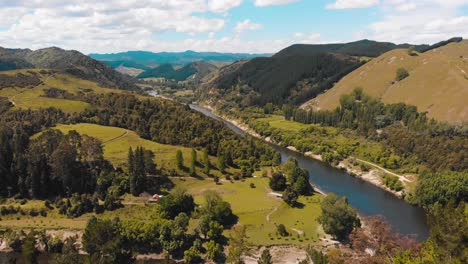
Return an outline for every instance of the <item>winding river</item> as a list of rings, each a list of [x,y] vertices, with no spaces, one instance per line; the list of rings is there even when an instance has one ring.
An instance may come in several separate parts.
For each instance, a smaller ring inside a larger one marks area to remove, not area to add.
[[[414,235],[417,240],[423,240],[427,238],[429,234],[429,229],[426,220],[426,216],[423,209],[409,204],[402,200],[370,183],[354,177],[349,176],[346,172],[334,168],[323,162],[306,157],[301,154],[276,145],[271,144],[273,148],[280,152],[282,157],[282,162],[286,161],[289,157],[293,157],[297,159],[300,166],[308,170],[310,174],[310,181],[316,186],[326,193],[332,192],[338,195],[347,197],[350,204],[357,209],[360,215],[380,215],[384,216],[387,222],[398,232],[408,235]],[[236,133],[243,136],[245,132],[228,121],[224,120],[207,109],[191,103],[191,108],[209,117],[223,122],[232,130]]]

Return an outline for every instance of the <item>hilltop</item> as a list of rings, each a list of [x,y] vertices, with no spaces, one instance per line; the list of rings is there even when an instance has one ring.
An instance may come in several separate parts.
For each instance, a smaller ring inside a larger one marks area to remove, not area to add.
[[[137,88],[130,78],[114,70],[110,67],[103,63],[93,59],[77,51],[71,50],[65,50],[55,47],[51,47],[33,51],[28,49],[10,49],[0,48],[0,70],[12,70],[30,68],[55,69],[71,74],[79,78],[97,82],[102,85],[115,87],[121,89],[127,89],[132,90]]]
[[[363,40],[354,42],[339,44],[322,44],[316,45],[296,44],[286,48],[269,58],[255,58],[245,62],[236,63],[226,67],[215,76],[210,76],[198,92],[202,100],[217,100],[213,98],[226,97],[222,99],[233,98],[243,106],[258,105],[263,105],[270,102],[274,104],[281,105],[286,103],[298,105],[317,95],[330,87],[348,73],[360,66],[370,57],[374,57],[393,49],[400,47],[409,47],[409,44],[396,45],[392,43]],[[427,48],[427,44],[414,47],[417,51]]]
[[[179,52],[161,52],[157,53],[146,51],[128,51],[126,52],[103,54],[89,54],[90,57],[108,63],[114,63],[111,61],[116,61],[135,64],[145,65],[147,67],[153,67],[164,64],[179,65],[185,65],[190,63],[199,61],[214,62],[232,62],[244,59],[251,59],[257,57],[266,57],[272,54],[260,54],[238,53],[200,52],[191,51]],[[146,70],[140,67],[134,67],[141,69]]]
[[[159,66],[155,68],[149,69],[139,74],[137,77],[141,79],[146,78],[159,78],[172,79],[178,81],[183,81],[189,78],[193,80],[199,80],[209,74],[217,70],[219,68],[212,64],[202,61],[190,63],[178,69],[174,69],[172,65],[168,64],[164,64]]]
[[[423,53],[410,52],[406,49],[398,49],[390,51],[370,61],[343,78],[329,90],[306,103],[301,107],[319,109],[335,109],[339,104],[340,95],[349,94],[355,87],[362,87],[365,93],[380,99],[385,103],[394,103],[401,102],[417,106],[418,111],[427,112],[428,116],[444,121],[455,122],[468,120],[468,108],[465,103],[468,96],[468,41],[450,43],[444,46],[437,45]],[[396,73],[399,68],[403,68],[410,74],[400,81],[396,81]]]

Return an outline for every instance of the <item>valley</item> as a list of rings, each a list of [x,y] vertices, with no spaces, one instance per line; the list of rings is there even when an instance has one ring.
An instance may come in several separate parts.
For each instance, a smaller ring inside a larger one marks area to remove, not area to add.
[[[156,263],[166,258],[187,263],[241,263],[235,261],[254,261],[267,251],[280,261],[294,261],[294,253],[307,260],[334,253],[353,263],[387,263],[389,257],[403,259],[406,253],[427,254],[435,247],[445,254],[452,251],[435,238],[443,230],[457,239],[464,239],[446,230],[466,227],[467,167],[465,107],[463,101],[467,81],[463,78],[466,41],[452,39],[442,44],[413,46],[363,40],[344,44],[292,45],[271,56],[228,55],[241,60],[231,64],[220,60],[190,62],[184,65],[162,60],[125,60],[117,54],[103,55],[101,62],[74,51],[51,48],[36,51],[0,49],[0,63],[7,69],[0,72],[0,249],[2,257],[26,260],[40,256],[61,263],[61,258],[75,258],[77,263],[103,258],[108,263]],[[365,251],[384,248],[373,256]],[[27,255],[31,243],[36,256]]]

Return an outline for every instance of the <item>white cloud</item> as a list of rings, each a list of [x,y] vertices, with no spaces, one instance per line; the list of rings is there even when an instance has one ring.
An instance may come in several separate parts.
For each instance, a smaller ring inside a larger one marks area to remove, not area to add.
[[[301,32],[297,32],[293,34],[293,37],[296,39],[295,42],[305,44],[315,44],[322,43],[321,35],[320,33],[316,33],[306,34]]]
[[[257,30],[263,27],[262,26],[262,25],[255,23],[253,23],[250,19],[246,19],[237,23],[233,31],[239,34],[245,32],[243,31],[252,30]]]
[[[467,0],[422,0],[418,1],[410,0],[386,0],[382,5],[383,18],[370,24],[367,29],[355,34],[366,38],[382,41],[390,41],[399,43],[430,44],[453,37],[458,36],[468,38],[468,16],[458,14],[458,7],[468,4]]]
[[[209,0],[208,3],[209,9],[213,11],[214,12],[225,12],[235,7],[239,6],[242,2],[242,0]]]
[[[334,3],[326,5],[327,10],[328,9],[350,9],[363,8],[367,8],[378,5],[381,2],[378,0],[337,0]]]
[[[297,2],[302,0],[255,0],[254,2],[255,6],[264,7],[264,6],[279,5],[283,5],[292,3]]]

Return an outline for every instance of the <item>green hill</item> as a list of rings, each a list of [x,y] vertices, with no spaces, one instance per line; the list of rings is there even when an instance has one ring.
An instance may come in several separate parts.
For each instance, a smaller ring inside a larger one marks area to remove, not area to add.
[[[29,68],[43,68],[59,70],[66,73],[71,74],[79,78],[94,81],[106,86],[110,86],[121,89],[133,90],[137,88],[131,78],[120,73],[103,63],[84,55],[77,51],[69,51],[54,47],[34,51],[27,49],[8,49],[0,48],[0,70],[11,70]]]
[[[152,69],[147,70],[138,75],[137,78],[143,79],[146,78],[161,78],[172,79],[178,81],[183,81],[191,76],[195,79],[199,80],[213,71],[217,70],[217,67],[209,63],[205,62],[195,62],[188,64],[183,67],[178,69],[174,69],[172,65],[168,64],[164,64]]]
[[[303,105],[302,107],[320,109],[335,109],[339,104],[340,95],[349,94],[355,87],[362,87],[365,93],[380,99],[386,103],[394,103],[401,102],[417,106],[419,111],[427,112],[429,117],[433,117],[439,120],[453,122],[468,121],[468,108],[466,102],[468,95],[468,41],[457,42],[442,46],[438,45],[423,53],[415,53],[411,54],[405,49],[392,50],[370,61],[343,78],[329,90]],[[395,80],[398,68],[404,68],[410,75],[399,81]]]

